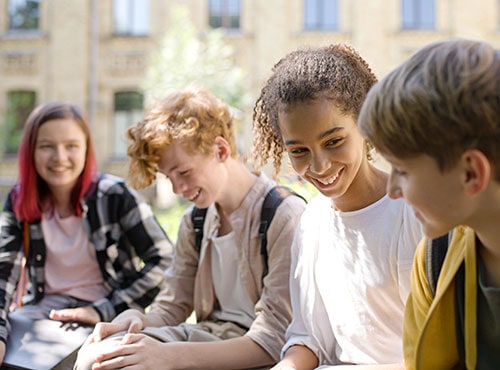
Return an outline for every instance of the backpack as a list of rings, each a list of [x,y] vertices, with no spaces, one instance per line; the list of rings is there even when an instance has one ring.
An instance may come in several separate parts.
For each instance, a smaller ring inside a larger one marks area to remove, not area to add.
[[[427,240],[426,247],[426,272],[427,278],[429,285],[432,294],[435,295],[437,284],[441,270],[446,254],[448,247],[453,235],[453,231],[434,239]]]
[[[267,275],[268,269],[267,233],[269,227],[274,216],[276,210],[283,200],[287,197],[291,195],[297,196],[305,200],[304,198],[290,189],[284,186],[276,186],[269,190],[265,198],[262,206],[259,230],[259,236],[261,240],[261,255],[263,256],[264,264],[264,269],[263,276]],[[191,214],[195,235],[195,247],[198,252],[200,251],[203,237],[203,227],[207,210],[207,208],[201,208],[194,207]]]

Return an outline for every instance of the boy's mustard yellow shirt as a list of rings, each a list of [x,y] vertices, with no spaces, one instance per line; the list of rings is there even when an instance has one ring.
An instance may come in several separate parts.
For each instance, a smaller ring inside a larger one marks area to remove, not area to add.
[[[456,328],[455,283],[457,272],[461,264],[465,259],[465,343],[466,365],[467,369],[475,369],[477,351],[476,344],[477,276],[476,265],[475,234],[473,230],[467,227],[460,226],[455,228],[441,272],[436,291],[435,298],[431,293],[427,279],[426,268],[426,239],[421,242],[416,252],[412,273],[412,289],[406,305],[403,340],[405,363],[406,368],[411,370],[430,369],[452,369],[460,366],[460,358],[457,347]]]

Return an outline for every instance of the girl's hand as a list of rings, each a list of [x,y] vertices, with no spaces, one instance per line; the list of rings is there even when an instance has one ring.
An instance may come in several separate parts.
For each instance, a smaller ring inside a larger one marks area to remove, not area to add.
[[[93,306],[86,306],[85,307],[71,308],[64,309],[58,310],[50,310],[49,318],[53,320],[68,321],[75,321],[80,322],[85,324],[94,325],[100,321],[100,317],[98,313]]]

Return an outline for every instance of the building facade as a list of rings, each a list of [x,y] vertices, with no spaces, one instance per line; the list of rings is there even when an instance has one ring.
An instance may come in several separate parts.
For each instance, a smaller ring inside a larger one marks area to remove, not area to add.
[[[124,130],[143,116],[144,93],[141,89],[153,52],[160,46],[162,38],[169,29],[170,14],[176,5],[188,7],[192,23],[201,31],[214,27],[224,27],[225,41],[233,47],[237,64],[246,72],[245,88],[254,102],[274,63],[296,47],[343,42],[352,44],[370,64],[377,76],[381,77],[420,47],[435,40],[453,37],[483,39],[500,48],[500,0],[198,0],[0,0],[0,123],[1,143],[0,185],[10,186],[17,177],[17,143],[25,118],[34,106],[45,101],[58,100],[73,102],[84,109],[90,121],[96,144],[99,166],[102,171],[125,175],[127,166]],[[251,135],[251,106],[243,115],[244,134]]]

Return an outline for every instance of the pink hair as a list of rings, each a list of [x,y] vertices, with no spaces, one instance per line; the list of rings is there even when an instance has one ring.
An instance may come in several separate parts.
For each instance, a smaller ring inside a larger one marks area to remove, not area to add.
[[[34,152],[39,128],[46,122],[55,119],[73,119],[83,131],[87,139],[86,161],[85,166],[79,178],[72,191],[71,202],[77,217],[82,215],[81,201],[90,189],[97,175],[97,164],[94,147],[89,127],[79,108],[71,104],[59,102],[50,102],[39,106],[32,111],[26,122],[18,152],[19,174],[19,181],[13,192],[13,208],[18,220],[30,222],[40,219],[42,213],[47,205],[51,207],[51,194],[44,180],[37,174],[34,163]]]

